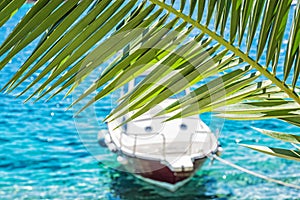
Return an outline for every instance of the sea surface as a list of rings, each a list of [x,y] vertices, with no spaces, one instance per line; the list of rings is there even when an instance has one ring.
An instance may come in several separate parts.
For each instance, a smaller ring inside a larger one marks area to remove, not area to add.
[[[202,169],[197,172],[190,182],[177,191],[173,193],[141,181],[129,174],[111,168],[105,161],[101,162],[94,157],[82,142],[80,133],[90,133],[95,136],[100,129],[105,129],[105,125],[99,120],[97,124],[85,124],[79,120],[74,119],[72,110],[65,111],[72,100],[72,96],[64,99],[62,95],[56,97],[49,102],[43,102],[23,104],[25,97],[15,98],[13,94],[0,94],[0,199],[125,199],[251,199],[300,199],[300,191],[266,181],[244,173],[217,161],[212,163],[208,161]],[[237,143],[260,144],[275,146],[282,146],[286,145],[264,136],[253,130],[250,126],[299,134],[300,129],[277,120],[269,120],[267,121],[225,121],[220,137],[220,142],[225,150],[221,157],[240,166],[282,181],[300,185],[300,162],[277,158],[252,151],[237,144]],[[30,53],[36,42],[15,57],[0,74],[0,86],[4,85]],[[0,43],[7,36],[23,14],[29,9],[31,5],[25,5],[18,14],[0,29]],[[106,98],[96,105],[97,119],[103,119],[109,112],[110,99]],[[201,116],[206,123],[210,115],[206,114]],[[107,151],[106,157],[113,158]],[[20,91],[25,88],[20,87]]]

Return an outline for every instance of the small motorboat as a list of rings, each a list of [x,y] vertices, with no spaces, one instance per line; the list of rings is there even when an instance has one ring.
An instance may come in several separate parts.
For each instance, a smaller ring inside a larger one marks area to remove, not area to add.
[[[209,155],[218,151],[218,141],[216,137],[198,115],[173,120],[165,122],[165,120],[172,116],[169,114],[157,117],[152,117],[157,113],[167,106],[177,100],[176,98],[188,93],[189,89],[182,92],[167,99],[146,113],[131,121],[122,126],[118,126],[132,114],[132,112],[108,123],[108,131],[104,138],[105,145],[113,152],[118,154],[117,159],[124,168],[129,172],[146,181],[165,188],[169,190],[174,191],[188,181],[198,169],[202,166]],[[123,94],[131,90],[144,78],[146,74],[143,75],[128,83],[124,89]]]

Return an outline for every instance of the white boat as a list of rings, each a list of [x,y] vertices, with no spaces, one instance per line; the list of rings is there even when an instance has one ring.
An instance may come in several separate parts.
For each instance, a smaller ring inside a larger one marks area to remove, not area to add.
[[[129,172],[146,181],[168,189],[174,191],[188,181],[198,169],[202,166],[208,155],[218,151],[218,143],[217,139],[206,124],[197,115],[165,122],[171,115],[165,115],[158,117],[151,117],[164,107],[177,100],[172,97],[170,97],[146,113],[121,127],[116,128],[133,113],[131,113],[108,123],[108,127],[109,131],[105,137],[105,143],[110,150],[118,154],[118,160]],[[144,76],[138,77],[126,86],[124,90],[131,91]],[[186,90],[179,95],[182,95],[190,91]]]

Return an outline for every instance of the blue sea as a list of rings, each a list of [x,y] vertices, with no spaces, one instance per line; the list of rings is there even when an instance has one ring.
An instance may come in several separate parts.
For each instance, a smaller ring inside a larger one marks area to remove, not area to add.
[[[98,122],[89,124],[73,118],[74,111],[70,110],[64,111],[72,101],[72,96],[63,100],[63,95],[58,96],[46,103],[42,101],[35,103],[23,104],[25,97],[17,98],[12,94],[6,94],[0,93],[0,188],[0,199],[125,199],[232,199],[300,199],[300,191],[263,180],[242,172],[217,161],[212,163],[208,161],[202,169],[197,172],[190,182],[177,191],[173,193],[138,180],[131,175],[117,170],[106,164],[105,159],[115,158],[108,152],[99,148],[99,151],[107,153],[101,162],[92,155],[90,149],[82,143],[82,137],[79,133],[89,133],[96,137],[98,131],[106,126],[100,122],[109,112],[110,99],[106,98],[96,105],[97,116]],[[282,146],[286,145],[271,138],[262,135],[253,130],[250,126],[299,134],[300,129],[277,120],[269,120],[267,121],[225,121],[220,137],[220,142],[224,149],[222,158],[248,169],[288,183],[300,185],[300,166],[299,162],[268,156],[242,147],[237,143],[260,144],[274,146]],[[4,85],[30,53],[36,43],[28,47],[15,57],[0,74],[0,86]],[[0,43],[11,32],[13,27],[25,12],[29,9],[31,5],[26,5],[9,21],[0,30]],[[209,124],[210,115],[205,114],[200,117]],[[19,90],[25,89],[22,85]],[[33,78],[28,80],[29,83]]]

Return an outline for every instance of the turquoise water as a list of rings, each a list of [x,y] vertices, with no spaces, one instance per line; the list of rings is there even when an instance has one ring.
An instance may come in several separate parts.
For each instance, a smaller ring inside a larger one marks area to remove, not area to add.
[[[71,101],[71,97],[61,101],[63,96],[58,96],[47,103],[40,102],[35,104],[23,104],[24,97],[16,99],[11,95],[5,95],[0,93],[0,143],[1,147],[0,154],[0,199],[163,199],[288,199],[300,199],[299,191],[268,182],[241,172],[216,161],[212,165],[208,162],[193,178],[189,183],[176,192],[172,193],[137,180],[132,175],[112,169],[100,163],[89,153],[81,142],[75,124],[72,111],[64,111]],[[226,121],[220,139],[224,149],[223,158],[249,169],[289,183],[300,185],[300,163],[272,157],[249,150],[239,146],[236,142],[268,144],[275,146],[283,145],[275,140],[265,137],[254,131],[249,127],[252,126],[282,131],[299,133],[299,129],[276,120],[255,122],[238,122]],[[6,68],[0,72],[0,86],[2,86],[25,59],[34,45],[26,49],[10,62]],[[29,5],[23,7],[19,13],[3,27],[0,30],[0,43],[4,39],[21,16],[28,10]],[[110,111],[98,104],[100,119]],[[83,129],[96,134],[100,127],[90,126]],[[202,120],[207,120],[208,116],[204,115]]]

